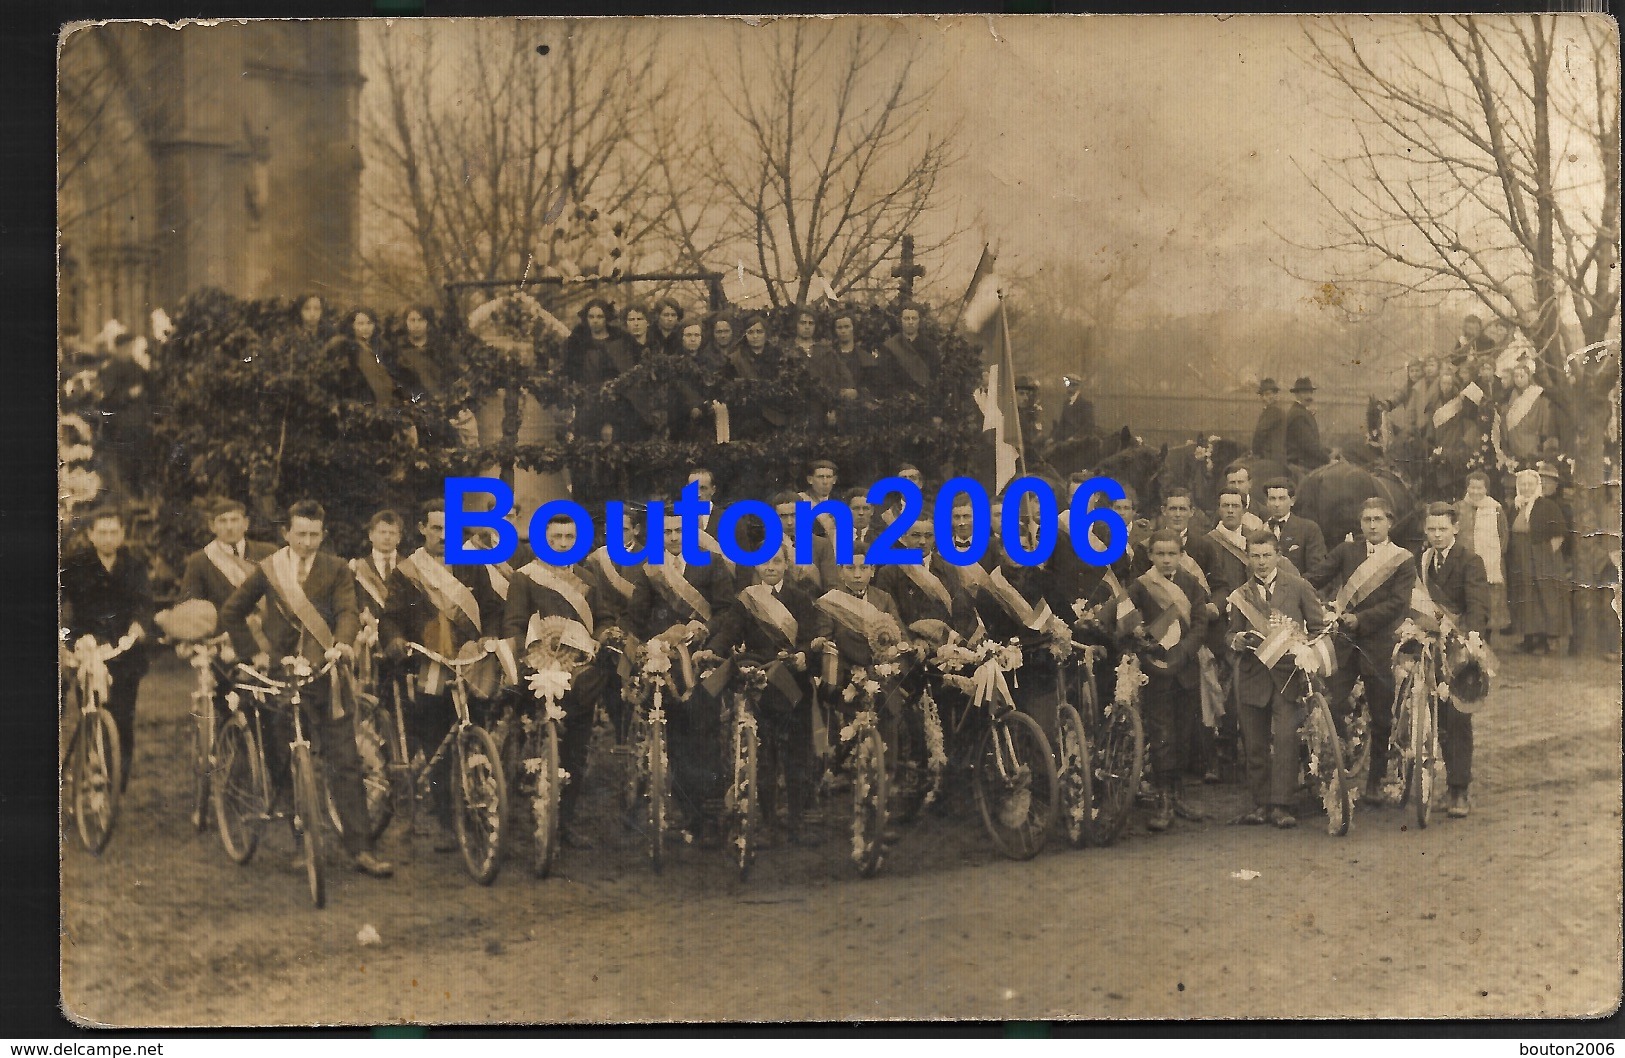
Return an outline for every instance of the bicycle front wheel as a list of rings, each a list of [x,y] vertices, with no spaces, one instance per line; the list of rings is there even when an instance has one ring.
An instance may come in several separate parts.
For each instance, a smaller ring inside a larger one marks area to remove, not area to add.
[[[646,756],[645,772],[647,785],[645,795],[647,852],[654,870],[658,873],[663,869],[670,791],[665,722],[663,716],[648,720],[644,748]]]
[[[1346,836],[1351,828],[1353,816],[1353,795],[1346,769],[1342,743],[1336,731],[1329,705],[1323,697],[1318,694],[1312,699],[1308,721],[1310,725],[1310,750],[1323,806],[1326,811],[1328,834],[1340,837]]]
[[[521,766],[528,772],[533,770],[535,786],[531,799],[534,843],[531,867],[537,878],[544,878],[549,875],[558,855],[561,794],[562,781],[557,723],[545,722]]]
[[[728,849],[738,868],[740,880],[745,881],[754,862],[757,838],[754,823],[758,769],[758,739],[756,725],[746,714],[733,723],[732,781],[726,797],[726,805],[729,815]],[[747,708],[741,701],[735,707],[742,711]]]
[[[852,857],[862,877],[872,877],[879,871],[884,855],[884,835],[888,818],[887,773],[883,740],[874,726],[867,726],[856,737],[857,743],[851,756],[853,805],[853,836]]]
[[[1068,843],[1075,849],[1089,844],[1089,826],[1094,799],[1091,780],[1092,763],[1084,726],[1077,711],[1071,704],[1062,702],[1057,712],[1056,769],[1059,794],[1059,813]]]
[[[1047,739],[1037,723],[1023,713],[1012,711],[989,723],[983,732],[977,752],[973,781],[976,801],[986,827],[1000,853],[1010,859],[1023,860],[1036,856],[1044,847],[1055,815],[1057,786],[1054,758]]]
[[[235,716],[219,730],[216,740],[214,772],[211,783],[211,797],[218,834],[228,856],[239,865],[247,864],[255,853],[269,812],[261,756],[253,733],[243,716]]]
[[[304,850],[304,864],[310,895],[315,908],[324,908],[326,903],[326,880],[322,834],[323,799],[319,787],[309,744],[293,746],[291,757],[291,771],[295,812],[294,827],[302,838]]]
[[[122,760],[119,736],[111,715],[104,710],[98,709],[84,716],[78,742],[78,756],[73,772],[73,800],[77,830],[83,847],[95,855],[103,851],[111,837],[120,807],[120,772]]]
[[[1136,705],[1113,702],[1098,731],[1096,741],[1090,746],[1092,763],[1091,790],[1092,801],[1084,836],[1090,844],[1103,847],[1112,844],[1122,833],[1128,824],[1145,761],[1145,743],[1143,723]]]
[[[194,775],[191,819],[196,832],[201,833],[207,828],[211,803],[211,774],[213,766],[215,731],[215,718],[213,701],[204,699],[200,696],[196,711],[193,715],[193,761]]]
[[[1411,709],[1411,749],[1413,756],[1411,772],[1412,796],[1418,828],[1426,828],[1430,822],[1434,791],[1435,772],[1433,746],[1436,740],[1434,728],[1437,704],[1434,689],[1429,680],[1417,679],[1417,688]]]
[[[356,719],[356,739],[370,838],[375,841],[387,830],[395,811],[395,786],[390,764],[395,738],[393,717],[380,704],[375,696],[364,694]]]
[[[459,731],[456,758],[457,772],[452,781],[454,795],[453,818],[456,834],[466,867],[472,877],[482,885],[490,884],[498,873],[507,823],[507,795],[499,751],[490,735],[478,726],[471,725]]]

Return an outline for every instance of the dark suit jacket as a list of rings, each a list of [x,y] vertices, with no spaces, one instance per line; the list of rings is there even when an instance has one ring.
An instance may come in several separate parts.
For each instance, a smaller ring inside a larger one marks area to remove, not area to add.
[[[125,547],[119,548],[111,572],[101,562],[93,548],[86,547],[70,554],[63,561],[60,576],[62,599],[62,619],[69,632],[69,646],[83,635],[91,635],[104,644],[113,645],[128,632],[132,622],[139,623],[147,635],[154,635],[154,605],[146,563]],[[145,670],[147,654],[137,647],[112,663]]]
[[[1280,544],[1280,554],[1290,560],[1299,571],[1314,570],[1322,564],[1326,555],[1326,547],[1320,527],[1313,520],[1294,514],[1285,519],[1278,537]]]
[[[1283,449],[1286,462],[1314,469],[1325,464],[1329,457],[1321,442],[1318,424],[1312,412],[1301,404],[1296,402],[1286,409],[1283,431]]]
[[[399,563],[386,582],[387,606],[379,618],[379,642],[385,646],[397,640],[424,643],[424,629],[438,618],[439,612],[433,603],[402,570]],[[482,638],[503,637],[504,631],[505,603],[492,586],[487,567],[480,565],[456,565],[447,567],[456,580],[468,587],[475,600],[480,616],[480,633]],[[453,620],[454,630],[462,626],[462,622]],[[510,596],[514,589],[510,580]]]
[[[649,568],[636,583],[636,590],[627,615],[631,631],[646,640],[664,632],[673,625],[687,623],[693,615],[672,605],[663,591],[652,583],[653,577],[664,575]],[[712,622],[721,618],[728,609],[737,604],[734,575],[720,559],[714,555],[706,566],[690,562],[685,565],[683,577],[710,605]]]
[[[501,637],[514,640],[522,646],[532,615],[544,617],[558,616],[579,621],[579,615],[571,603],[558,593],[539,584],[521,570],[516,572],[510,583],[508,598],[502,608]],[[607,627],[624,627],[619,618],[618,610],[600,589],[590,568],[579,564],[569,567],[558,567],[559,572],[570,572],[586,584],[585,599],[593,621],[592,633],[601,640]],[[482,622],[484,606],[482,602]]]
[[[1147,662],[1143,670],[1152,679],[1173,679],[1185,688],[1195,688],[1200,676],[1196,653],[1203,643],[1208,624],[1207,606],[1210,596],[1190,572],[1178,568],[1171,579],[1184,593],[1191,603],[1191,620],[1177,644],[1166,652],[1167,669],[1159,669]],[[1126,587],[1131,600],[1148,624],[1152,619],[1152,614],[1160,612],[1160,605],[1154,602],[1149,589],[1137,578]]]
[[[263,622],[263,632],[272,649],[272,661],[301,654],[314,664],[322,660],[321,646],[283,606],[270,586],[261,562],[222,607],[221,621],[239,655],[252,658],[259,650],[245,621],[262,597],[271,597]],[[352,644],[360,628],[354,576],[347,563],[331,553],[318,551],[303,587],[312,605],[325,621],[338,644]]]
[[[874,580],[874,587],[892,598],[906,630],[909,625],[922,620],[938,620],[959,632],[962,637],[970,635],[976,627],[976,610],[969,595],[957,580],[940,572],[936,564],[942,560],[933,554],[934,562],[927,567],[942,583],[949,593],[949,605],[945,607],[933,594],[917,586],[901,566],[883,566],[878,568]]]
[[[1062,406],[1056,436],[1058,442],[1092,435],[1096,432],[1095,411],[1093,404],[1087,397],[1079,396],[1076,400]]]
[[[835,642],[842,662],[841,677],[843,681],[848,667],[853,665],[866,666],[873,664],[873,657],[868,641],[864,636],[850,630],[815,606],[811,639],[823,638]],[[878,609],[893,616],[898,622],[899,628],[906,629],[894,600],[885,592],[871,585],[864,597]]]
[[[875,394],[882,397],[901,392],[926,390],[940,375],[940,353],[921,333],[912,343],[899,331],[886,341],[880,350],[885,364],[880,368],[881,378],[875,381],[888,388]],[[927,376],[927,382],[924,387],[903,367],[904,357],[919,360]]]
[[[1274,406],[1267,406],[1261,411],[1253,432],[1252,451],[1256,457],[1284,461],[1286,416],[1283,408],[1278,404]]]
[[[1268,618],[1274,611],[1302,625],[1308,634],[1317,634],[1325,626],[1325,614],[1319,599],[1307,581],[1285,570],[1279,570],[1268,603],[1259,597],[1256,582],[1250,579],[1236,590],[1253,593],[1250,600],[1259,613]],[[1242,704],[1260,707],[1268,706],[1274,693],[1284,688],[1295,667],[1294,658],[1289,653],[1268,670],[1250,649],[1238,653],[1238,694]],[[1230,606],[1228,627],[1231,635],[1253,629],[1238,607]]]
[[[1425,586],[1434,602],[1450,610],[1465,626],[1463,632],[1477,631],[1481,637],[1487,637],[1490,618],[1490,594],[1482,559],[1466,549],[1458,539],[1451,549],[1442,567],[1436,571],[1428,570],[1432,550],[1423,550],[1418,560]]]
[[[181,598],[185,600],[201,599],[212,603],[218,611],[236,589],[204,551],[200,549],[185,560],[180,588]],[[257,563],[275,552],[277,548],[272,544],[249,540],[245,540],[247,561]]]
[[[370,614],[380,619],[389,601],[390,586],[393,576],[384,579],[385,604],[381,605],[376,601],[361,579],[368,574],[356,570],[355,563],[364,564],[375,577],[378,572],[377,567],[373,564],[371,548],[365,554],[356,559],[352,559],[352,572],[356,578],[356,591],[358,605],[363,615]],[[396,561],[397,571],[400,562],[407,556],[397,551]]]
[[[743,646],[746,654],[760,660],[772,659],[785,647],[778,633],[768,630],[740,604],[731,607],[712,623],[712,633],[706,644],[706,648],[724,657],[736,647]],[[806,652],[812,639],[817,616],[813,602],[814,596],[803,590],[791,580],[786,579],[778,593],[779,599],[797,623],[796,641],[791,649]]]
[[[1209,557],[1208,565],[1203,566],[1214,601],[1219,604],[1221,610],[1231,591],[1247,581],[1250,574],[1247,563],[1238,558],[1227,548],[1209,538],[1204,538],[1203,543],[1207,549]]]
[[[1403,562],[1386,581],[1352,609],[1359,621],[1352,637],[1358,642],[1375,644],[1381,652],[1408,610],[1417,574],[1415,559],[1411,558]],[[1367,549],[1364,539],[1344,540],[1331,549],[1323,563],[1309,574],[1309,582],[1328,600],[1335,598],[1336,591],[1366,559]]]

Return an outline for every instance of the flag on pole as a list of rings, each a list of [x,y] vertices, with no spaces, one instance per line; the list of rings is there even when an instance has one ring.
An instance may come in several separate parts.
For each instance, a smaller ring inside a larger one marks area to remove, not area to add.
[[[1024,469],[1024,457],[1017,407],[1016,380],[1001,281],[995,270],[996,255],[985,246],[970,286],[962,303],[959,322],[982,351],[983,386],[975,392],[975,399],[983,415],[983,430],[993,435],[988,439],[992,453],[992,490],[995,494]]]

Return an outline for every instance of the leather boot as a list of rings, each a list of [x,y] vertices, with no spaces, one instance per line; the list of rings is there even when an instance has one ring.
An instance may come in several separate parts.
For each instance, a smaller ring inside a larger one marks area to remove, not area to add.
[[[1158,833],[1168,830],[1172,823],[1174,814],[1173,798],[1167,786],[1159,786],[1155,793],[1155,804],[1151,816],[1146,823],[1147,831]]]
[[[1172,811],[1179,818],[1186,821],[1199,823],[1207,820],[1205,814],[1188,804],[1184,798],[1185,791],[1183,778],[1175,781],[1172,797]]]

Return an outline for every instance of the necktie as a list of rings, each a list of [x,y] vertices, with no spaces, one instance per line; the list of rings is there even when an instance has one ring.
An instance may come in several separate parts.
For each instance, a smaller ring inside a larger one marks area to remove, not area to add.
[[[233,546],[233,551],[235,556],[241,559],[246,558],[245,551],[245,543],[240,541],[239,543]]]
[[[1283,520],[1279,519],[1275,519],[1270,522],[1272,532],[1279,540],[1281,536],[1283,527]]]

